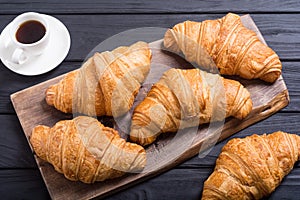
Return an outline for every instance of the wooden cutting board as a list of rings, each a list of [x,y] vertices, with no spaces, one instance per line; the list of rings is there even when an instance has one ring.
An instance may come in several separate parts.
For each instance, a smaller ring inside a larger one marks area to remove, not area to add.
[[[218,136],[218,129],[208,125],[201,125],[193,133],[193,128],[182,131],[185,134],[176,134],[176,136],[169,134],[162,137],[154,144],[147,147],[147,166],[144,172],[137,174],[132,174],[113,180],[91,184],[86,184],[79,182],[73,182],[65,179],[63,175],[57,173],[51,165],[43,161],[34,155],[38,166],[50,194],[53,199],[86,199],[96,197],[102,197],[125,188],[154,176],[175,166],[200,152],[201,146],[204,142],[211,141],[212,136],[217,136],[218,141],[222,140],[254,123],[266,118],[286,106],[289,102],[288,92],[282,76],[273,85],[257,80],[244,80],[233,77],[234,79],[238,79],[250,91],[253,102],[253,109],[249,116],[243,120],[239,120],[232,118],[227,119],[220,134]],[[30,137],[33,127],[40,124],[52,126],[60,120],[72,118],[72,115],[62,113],[47,105],[44,99],[45,90],[51,85],[56,83],[63,78],[64,75],[55,78],[18,92],[11,95],[12,102],[27,139]],[[140,91],[139,96],[136,100],[135,105],[141,100],[154,81],[158,78],[162,71],[168,69],[161,66],[180,67],[190,67],[188,63],[178,56],[174,56],[159,49],[163,41],[161,40],[150,43],[153,54],[151,68],[151,72],[144,86]],[[261,41],[265,42],[261,34],[253,21],[249,15],[244,15],[242,19],[243,24],[257,33]],[[111,118],[102,118],[103,123],[113,122]]]

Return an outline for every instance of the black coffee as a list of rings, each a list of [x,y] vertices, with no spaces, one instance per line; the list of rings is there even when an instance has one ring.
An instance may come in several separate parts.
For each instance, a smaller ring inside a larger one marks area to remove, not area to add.
[[[34,43],[42,39],[46,32],[46,29],[43,24],[35,20],[30,20],[21,24],[18,29],[16,33],[16,38],[18,42],[26,44]]]

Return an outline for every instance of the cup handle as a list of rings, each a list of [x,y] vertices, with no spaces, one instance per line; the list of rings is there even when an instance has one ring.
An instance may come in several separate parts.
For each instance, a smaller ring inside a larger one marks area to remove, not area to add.
[[[26,62],[28,58],[27,57],[25,54],[24,50],[20,48],[17,48],[13,51],[11,59],[11,63],[17,64],[21,65]],[[2,35],[0,35],[0,43],[4,46],[0,46],[0,57],[2,60],[2,56],[7,49],[8,48],[12,45],[12,42],[10,38],[8,38],[4,40]]]
[[[27,55],[26,57],[24,50],[20,48],[16,48],[13,53],[12,56],[12,62],[16,64],[22,65],[23,64],[27,61],[28,57]]]

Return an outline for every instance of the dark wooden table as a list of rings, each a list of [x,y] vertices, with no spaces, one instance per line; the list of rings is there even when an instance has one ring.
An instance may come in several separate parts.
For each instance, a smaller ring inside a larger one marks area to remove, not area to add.
[[[50,199],[49,195],[36,164],[10,100],[10,94],[80,67],[85,56],[99,43],[109,37],[125,30],[142,27],[170,27],[177,23],[188,19],[199,21],[220,17],[229,12],[234,12],[238,14],[250,14],[263,35],[268,45],[276,51],[280,57],[283,65],[283,76],[288,87],[291,101],[287,107],[265,120],[251,126],[231,137],[243,137],[256,133],[268,133],[279,130],[300,134],[300,23],[300,2],[296,0],[290,0],[234,1],[208,1],[187,0],[163,1],[159,0],[145,1],[124,0],[120,1],[103,0],[99,1],[91,0],[67,2],[55,0],[51,1],[30,1],[12,0],[8,1],[0,0],[0,31],[17,15],[26,11],[34,11],[52,15],[62,21],[70,31],[72,42],[70,51],[64,62],[57,68],[43,75],[29,77],[16,74],[7,69],[4,65],[0,63],[0,150],[0,199]],[[228,139],[216,145],[212,151],[204,158],[195,157],[156,177],[110,196],[106,199],[200,199],[203,183],[212,171],[217,157],[222,147]],[[300,163],[298,162],[293,170],[283,181],[269,199],[300,199]]]

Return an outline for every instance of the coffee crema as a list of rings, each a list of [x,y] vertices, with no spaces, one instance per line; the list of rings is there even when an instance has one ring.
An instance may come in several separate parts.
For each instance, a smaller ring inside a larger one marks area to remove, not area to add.
[[[19,26],[19,27],[16,33],[16,38],[18,42],[25,44],[29,44],[34,43],[42,39],[46,33],[46,29],[44,25],[38,21],[34,20],[29,20],[24,22]]]

